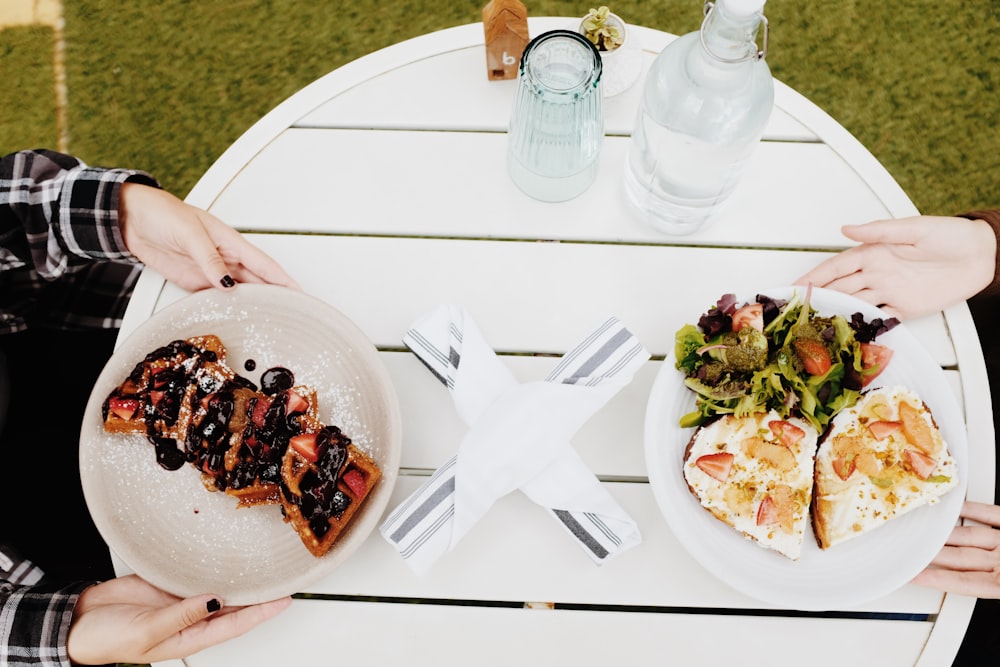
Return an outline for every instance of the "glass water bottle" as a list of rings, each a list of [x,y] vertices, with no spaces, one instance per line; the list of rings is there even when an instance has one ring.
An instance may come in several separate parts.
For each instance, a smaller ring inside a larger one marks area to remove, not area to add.
[[[683,234],[694,232],[715,215],[735,189],[747,162],[761,137],[773,108],[773,80],[765,58],[767,47],[767,22],[762,12],[765,0],[718,0],[704,3],[705,18],[700,30],[680,37],[668,45],[655,60],[647,76],[625,167],[625,190],[630,201],[650,225],[666,233]],[[758,49],[757,38],[760,25],[764,26],[762,48]]]

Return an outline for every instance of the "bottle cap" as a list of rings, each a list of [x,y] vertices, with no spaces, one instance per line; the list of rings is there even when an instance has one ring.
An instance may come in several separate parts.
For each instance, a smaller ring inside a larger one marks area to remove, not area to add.
[[[731,16],[740,17],[746,17],[762,11],[766,0],[724,0],[725,12]]]

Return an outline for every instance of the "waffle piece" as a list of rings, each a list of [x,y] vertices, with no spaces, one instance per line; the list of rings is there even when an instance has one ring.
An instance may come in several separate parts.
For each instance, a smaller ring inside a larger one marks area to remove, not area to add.
[[[308,550],[316,557],[321,557],[330,549],[349,524],[381,477],[381,472],[376,463],[352,444],[349,438],[336,427],[314,424],[300,436],[293,438],[283,460],[282,473],[282,508],[285,520],[291,524]]]
[[[302,433],[302,416],[310,423],[318,422],[318,405],[316,391],[311,387],[297,386],[270,395],[244,387],[224,390],[203,400],[192,421],[185,443],[185,451],[193,453],[195,466],[201,470],[206,489],[222,491],[239,499],[239,507],[278,502],[280,495],[280,477],[282,461],[290,439]]]
[[[104,403],[102,409],[105,430],[114,433],[145,433],[151,438],[167,438],[179,440],[187,428],[192,413],[192,402],[199,390],[209,393],[236,374],[225,364],[225,349],[218,337],[209,335],[176,340],[151,352],[135,366],[127,378],[113,390]]]
[[[217,391],[207,395],[194,402],[192,418],[182,440],[182,444],[186,460],[202,473],[202,482],[209,491],[224,491],[227,487],[227,459],[230,451],[240,445],[242,434],[248,421],[248,413],[252,408],[257,395],[255,388],[242,383],[230,382],[225,384]]]
[[[318,403],[315,389],[303,386],[296,386],[272,396],[258,393],[254,399],[241,435],[234,442],[226,456],[225,466],[227,471],[226,493],[239,499],[239,506],[248,506],[265,503],[280,503],[281,466],[290,440],[303,432],[306,425],[318,423]]]

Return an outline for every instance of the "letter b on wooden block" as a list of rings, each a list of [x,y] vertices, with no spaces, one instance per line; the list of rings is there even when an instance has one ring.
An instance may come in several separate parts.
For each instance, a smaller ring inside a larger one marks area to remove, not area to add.
[[[526,6],[519,0],[491,0],[482,10],[484,28],[487,71],[489,80],[512,79],[516,78],[521,55],[529,40]]]

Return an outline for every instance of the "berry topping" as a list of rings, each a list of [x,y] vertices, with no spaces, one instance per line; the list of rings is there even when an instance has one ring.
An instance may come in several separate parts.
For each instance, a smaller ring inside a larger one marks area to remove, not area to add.
[[[361,497],[365,495],[366,486],[363,474],[359,470],[352,468],[344,473],[342,478],[344,482],[348,487],[353,495],[357,497]]]
[[[778,439],[781,444],[786,447],[791,447],[805,437],[805,431],[797,426],[787,421],[781,420],[773,420],[768,424],[771,431]]]
[[[291,389],[294,384],[294,375],[289,369],[281,367],[273,367],[265,371],[261,378],[261,389],[265,394],[274,395],[287,390]]]
[[[124,420],[131,420],[135,415],[138,410],[140,404],[138,399],[130,398],[113,397],[108,400],[108,408],[111,413]]]
[[[868,423],[868,429],[874,438],[881,441],[884,440],[900,430],[902,424],[897,421],[878,420]]]
[[[847,480],[853,473],[855,469],[855,459],[854,455],[849,457],[841,457],[833,459],[831,463],[833,469],[836,475],[842,480]]]
[[[937,461],[924,453],[911,449],[904,449],[903,454],[907,465],[920,479],[926,479],[932,475],[937,467]]]
[[[185,457],[183,452],[179,449],[175,440],[168,438],[156,438],[154,442],[157,463],[166,470],[176,470],[182,467],[185,462]]]
[[[308,410],[309,404],[307,400],[299,394],[293,390],[288,390],[287,395],[287,402],[286,413],[290,415],[293,413],[300,412],[304,413]]]
[[[304,433],[292,437],[289,441],[289,446],[296,452],[309,462],[314,463],[319,460],[321,453],[318,446],[317,434],[313,433]]]
[[[696,466],[708,475],[719,481],[723,482],[727,479],[734,460],[734,455],[730,453],[717,453],[700,456],[695,462]]]

